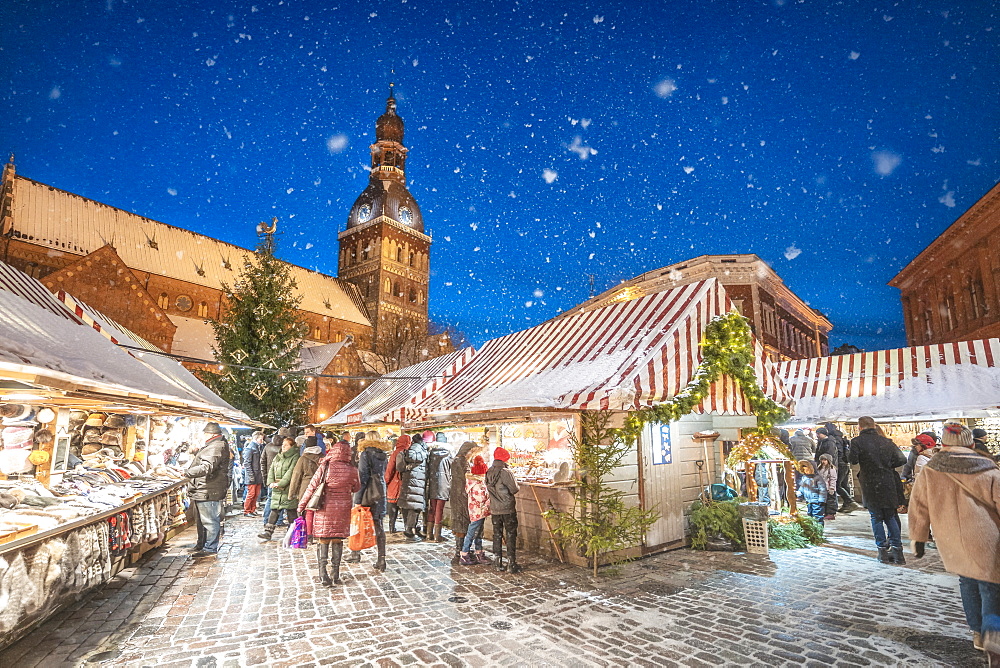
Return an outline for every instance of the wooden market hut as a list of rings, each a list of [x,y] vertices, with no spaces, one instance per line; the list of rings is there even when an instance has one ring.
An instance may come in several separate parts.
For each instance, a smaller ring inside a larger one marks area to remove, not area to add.
[[[672,405],[686,408],[666,424],[645,423],[633,448],[610,482],[627,494],[627,503],[646,509],[654,509],[661,515],[632,554],[643,554],[685,544],[686,512],[705,486],[721,478],[723,464],[722,443],[739,441],[743,429],[756,427],[753,405],[792,406],[774,369],[717,280],[711,279],[551,320],[537,326],[487,342],[451,381],[408,410],[404,426],[416,428],[471,424],[522,425],[523,429],[568,418],[579,433],[581,411],[610,410],[617,425],[644,408]],[[529,483],[522,486],[518,505],[523,547],[547,553],[554,552],[540,512],[544,508],[569,509],[573,504],[571,487]],[[744,340],[740,368],[732,368],[735,350],[704,346],[709,328],[732,333],[737,330]],[[710,445],[694,435],[706,432],[718,433],[718,440]],[[500,428],[500,440],[489,444],[507,447]],[[755,380],[747,381],[750,366]]]

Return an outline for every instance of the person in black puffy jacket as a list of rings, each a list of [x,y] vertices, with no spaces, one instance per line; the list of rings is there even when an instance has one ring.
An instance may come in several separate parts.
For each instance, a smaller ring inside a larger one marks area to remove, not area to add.
[[[210,421],[205,427],[204,432],[206,439],[205,443],[195,454],[185,472],[185,476],[189,478],[188,491],[189,497],[196,505],[196,516],[198,537],[194,555],[199,556],[217,553],[222,531],[223,505],[230,486],[230,448],[218,424]]]
[[[404,536],[411,541],[419,541],[425,537],[419,526],[417,526],[419,515],[426,507],[425,499],[427,450],[420,435],[414,435],[408,449],[397,455],[396,469],[401,473],[401,481],[400,494],[396,504],[404,513]]]
[[[428,505],[426,522],[428,530],[427,534],[429,539],[435,542],[443,542],[442,533],[443,510],[450,495],[453,457],[445,442],[435,442],[428,454],[427,463],[427,485],[426,496]]]

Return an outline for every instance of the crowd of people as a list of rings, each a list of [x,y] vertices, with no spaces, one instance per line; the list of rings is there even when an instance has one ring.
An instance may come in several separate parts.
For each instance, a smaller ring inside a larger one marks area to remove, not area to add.
[[[815,430],[815,440],[800,428],[790,436],[786,430],[775,430],[775,435],[786,444],[796,461],[796,494],[806,505],[808,514],[820,523],[835,519],[837,512],[850,512],[858,508],[851,492],[852,465],[857,468],[862,503],[868,511],[879,562],[905,565],[900,514],[907,513],[912,554],[918,559],[924,557],[926,543],[933,541],[947,571],[958,575],[963,608],[977,649],[989,652],[991,664],[1000,666],[1000,467],[987,445],[987,431],[969,428],[958,421],[945,421],[940,434],[929,430],[914,437],[907,456],[870,416],[858,419],[858,434],[850,440],[831,422]],[[765,464],[758,464],[754,476],[764,502],[770,485]],[[844,503],[838,508],[838,495]]]
[[[494,568],[518,574],[522,569],[517,560],[516,481],[507,466],[510,452],[469,441],[462,444],[454,457],[444,435],[428,431],[382,437],[375,431],[326,435],[308,425],[296,436],[290,427],[283,427],[269,438],[257,430],[240,449],[227,441],[217,423],[207,423],[204,444],[188,447],[189,494],[196,507],[195,518],[198,531],[195,556],[216,554],[224,531],[225,499],[240,500],[244,517],[263,517],[262,541],[272,541],[278,527],[290,528],[300,516],[310,543],[316,544],[319,585],[342,584],[341,563],[360,563],[363,552],[344,548],[351,531],[351,513],[358,505],[368,510],[372,519],[376,551],[373,569],[386,571],[386,533],[396,533],[400,515],[404,540],[446,542],[444,508],[450,507],[449,525],[454,542],[454,561],[465,566],[492,564]],[[493,558],[486,556],[482,543],[486,518],[493,518]],[[493,458],[488,467],[484,455]]]

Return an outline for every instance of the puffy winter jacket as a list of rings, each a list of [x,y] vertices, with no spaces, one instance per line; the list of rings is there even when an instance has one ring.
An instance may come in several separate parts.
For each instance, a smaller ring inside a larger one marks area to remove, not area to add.
[[[827,499],[827,488],[823,478],[815,474],[811,475],[805,474],[801,477],[800,484],[800,492],[802,493],[804,501],[808,503],[825,503]]]
[[[300,499],[305,492],[323,457],[318,446],[311,446],[306,448],[296,463],[289,486],[289,494],[291,498]]]
[[[271,495],[271,509],[292,509],[297,507],[298,499],[290,496],[289,489],[295,466],[299,458],[298,449],[293,445],[288,451],[279,453],[272,461],[267,480]],[[270,484],[279,483],[271,489]]]
[[[796,460],[812,460],[815,452],[815,444],[812,439],[805,435],[801,430],[797,430],[793,436],[789,440],[789,446],[793,455]]]
[[[451,470],[453,459],[450,451],[446,447],[438,446],[430,450],[427,461],[427,491],[426,498],[429,500],[433,499],[448,500],[450,496],[451,478]]]
[[[261,473],[261,457],[263,444],[252,441],[245,446],[243,453],[243,484],[248,485],[264,485],[264,479]]]
[[[519,486],[508,468],[506,463],[500,460],[495,460],[485,475],[485,482],[490,498],[490,512],[495,515],[512,514],[516,513],[516,495],[519,490]]]
[[[365,439],[359,442],[357,448],[359,452],[359,475],[361,487],[354,497],[354,504],[359,505],[370,480],[374,480],[376,485],[382,490],[382,498],[377,504],[369,506],[374,521],[380,521],[385,514],[387,505],[386,494],[385,472],[388,464],[388,452],[392,446],[387,442],[383,441]]]
[[[353,494],[361,488],[357,469],[349,463],[351,455],[351,445],[342,441],[328,446],[327,454],[320,464],[299,504],[300,513],[304,510],[317,486],[325,479],[323,507],[315,511],[313,517],[313,535],[320,538],[347,538],[350,533],[350,518]]]
[[[195,454],[185,472],[185,476],[190,479],[188,487],[188,493],[191,500],[196,501],[219,501],[224,499],[229,491],[230,483],[230,451],[227,441],[222,435],[216,434],[206,441],[205,445]]]
[[[468,506],[468,498],[466,490],[466,478],[470,466],[469,461],[471,453],[478,448],[477,444],[467,440],[460,448],[452,463],[451,490],[450,494],[451,530],[458,535],[464,535],[467,531],[470,522]]]
[[[409,448],[397,456],[396,466],[402,473],[400,493],[397,504],[400,509],[423,511],[426,507],[425,493],[427,465],[427,451],[423,442],[414,438]]]
[[[265,445],[262,449],[260,461],[261,463],[260,467],[262,480],[266,482],[270,465],[274,458],[281,450],[281,444],[284,437],[275,434],[272,438],[270,442]]]

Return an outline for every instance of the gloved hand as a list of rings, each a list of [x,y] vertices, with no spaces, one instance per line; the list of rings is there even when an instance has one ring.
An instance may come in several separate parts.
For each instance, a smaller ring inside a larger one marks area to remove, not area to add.
[[[917,559],[924,557],[925,553],[925,543],[917,541],[911,541],[911,551]]]

